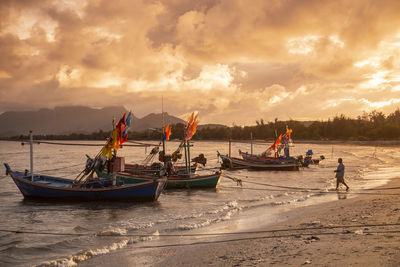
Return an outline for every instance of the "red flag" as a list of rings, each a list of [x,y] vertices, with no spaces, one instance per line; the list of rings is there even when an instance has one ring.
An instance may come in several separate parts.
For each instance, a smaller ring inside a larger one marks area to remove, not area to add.
[[[125,113],[118,123],[116,128],[118,129],[118,140],[120,144],[124,143],[126,141],[123,137],[123,133],[126,129],[126,121],[125,123],[126,119],[125,118],[126,114]]]

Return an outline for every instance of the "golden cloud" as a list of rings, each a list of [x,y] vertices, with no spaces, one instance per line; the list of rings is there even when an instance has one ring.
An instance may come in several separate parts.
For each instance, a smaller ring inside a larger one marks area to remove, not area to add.
[[[400,46],[400,2],[387,0],[329,1],[270,1],[256,0],[249,3],[237,0],[205,1],[184,0],[162,1],[127,0],[67,1],[32,1],[4,1],[0,2],[0,112],[12,109],[30,108],[51,107],[59,105],[76,105],[103,106],[120,104],[133,109],[138,115],[154,111],[156,102],[163,96],[169,113],[180,115],[198,109],[203,123],[212,122],[226,123],[227,119],[238,124],[252,124],[258,118],[271,119],[275,118],[316,119],[326,118],[341,113],[358,116],[363,110],[377,109],[389,112],[397,107],[400,99],[400,56],[398,50]]]

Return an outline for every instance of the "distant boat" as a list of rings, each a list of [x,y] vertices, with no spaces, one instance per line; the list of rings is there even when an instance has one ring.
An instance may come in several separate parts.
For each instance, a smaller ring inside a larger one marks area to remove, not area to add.
[[[125,184],[119,181],[114,186],[112,179],[95,179],[84,184],[75,184],[74,180],[49,176],[45,176],[36,174],[32,176],[27,172],[12,171],[8,164],[4,163],[6,170],[6,174],[10,175],[24,197],[29,198],[43,199],[60,200],[75,200],[94,201],[107,200],[130,201],[152,201],[157,200],[164,188],[166,183],[166,178],[154,178],[141,183],[131,184]]]
[[[222,155],[217,151],[218,155],[222,160],[221,167],[227,169],[248,169],[261,170],[284,171],[298,171],[301,164],[298,159],[289,156],[289,145],[291,142],[290,134],[291,136],[292,130],[287,128],[285,134],[279,136],[276,140],[273,145],[269,147],[266,151],[259,155],[254,154],[245,152],[244,154],[240,149],[239,154],[242,158],[231,157],[230,154],[226,155]],[[283,149],[285,156],[279,156],[279,151]],[[268,156],[272,151],[276,152],[274,156]],[[231,151],[231,141],[229,138],[229,151]],[[253,150],[251,147],[251,151]]]
[[[230,157],[227,155],[223,155],[218,152],[218,156],[222,159],[222,167],[226,169],[250,169],[259,170],[282,171],[299,171],[300,164],[294,159],[287,160],[282,158],[260,159],[254,159],[250,158],[242,159],[234,157]]]

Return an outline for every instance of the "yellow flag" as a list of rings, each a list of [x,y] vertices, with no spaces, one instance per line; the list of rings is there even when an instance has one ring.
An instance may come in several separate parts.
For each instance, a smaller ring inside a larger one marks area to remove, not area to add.
[[[113,131],[112,136],[112,147],[117,151],[119,148],[119,133],[117,128]]]

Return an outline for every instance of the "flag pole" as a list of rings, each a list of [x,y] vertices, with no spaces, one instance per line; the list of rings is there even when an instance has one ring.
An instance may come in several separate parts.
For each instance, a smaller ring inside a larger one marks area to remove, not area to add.
[[[164,139],[165,135],[165,122],[164,118],[163,101],[163,95],[162,97],[162,136],[163,152],[163,162],[165,167],[166,163],[166,152],[165,137]]]
[[[30,142],[30,165],[31,179],[32,183],[34,181],[33,164],[33,135],[32,131],[29,132]]]
[[[253,154],[253,134],[251,131],[250,135],[251,139],[251,154]]]

